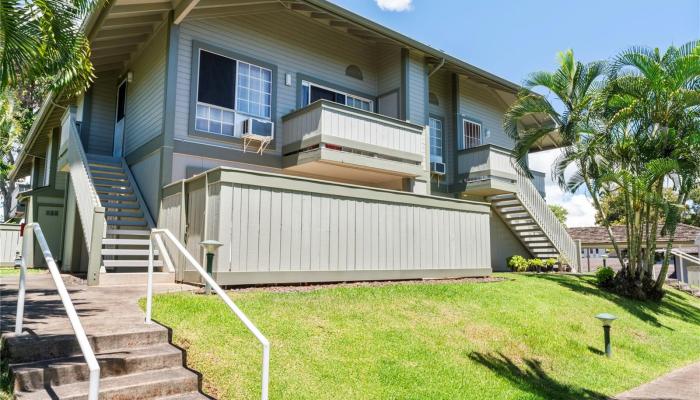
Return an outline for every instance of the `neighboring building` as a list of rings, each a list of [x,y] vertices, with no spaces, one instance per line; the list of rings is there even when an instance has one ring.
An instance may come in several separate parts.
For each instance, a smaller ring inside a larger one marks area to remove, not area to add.
[[[532,180],[516,168],[512,155],[513,141],[503,132],[503,115],[521,87],[323,0],[266,2],[182,0],[174,10],[170,2],[114,0],[90,16],[83,27],[91,42],[96,79],[87,91],[75,99],[53,92],[42,105],[15,171],[16,176],[31,175],[33,188],[27,195],[27,220],[40,222],[54,254],[65,271],[87,272],[90,284],[114,282],[145,270],[149,227],[168,227],[197,257],[202,257],[199,241],[216,238],[224,243],[217,256],[214,277],[224,284],[239,284],[486,275],[505,268],[505,258],[518,253],[530,257],[558,257],[577,268],[580,250],[544,202],[544,175],[537,172]],[[531,150],[538,151],[557,147],[560,141],[554,132]],[[178,280],[196,280],[176,257],[173,266]],[[173,279],[166,259],[159,259],[163,279]],[[547,120],[534,118],[528,124],[547,127]]]
[[[568,232],[573,239],[581,242],[582,271],[593,271],[603,265],[604,258],[605,264],[614,268],[620,268],[621,263],[618,257],[614,252],[612,243],[606,228],[599,226],[592,227],[580,227],[568,228]],[[674,250],[691,254],[697,253],[697,249],[700,244],[700,228],[685,224],[679,224],[673,241]],[[614,237],[623,253],[627,245],[626,227],[622,225],[616,225],[611,227]],[[657,235],[657,251],[664,250],[668,243],[667,236],[662,235],[660,226]],[[680,265],[679,256],[673,255],[674,265]]]

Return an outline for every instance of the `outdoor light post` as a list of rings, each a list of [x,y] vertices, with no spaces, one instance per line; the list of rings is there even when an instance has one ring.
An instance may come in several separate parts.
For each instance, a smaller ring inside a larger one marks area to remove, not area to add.
[[[601,321],[603,325],[604,333],[605,353],[607,357],[611,357],[612,353],[610,334],[611,324],[617,317],[611,314],[607,313],[602,313],[595,316]]]
[[[220,242],[215,240],[206,240],[199,243],[205,250],[207,259],[207,263],[206,270],[208,275],[212,277],[213,269],[213,262],[216,250],[224,244]],[[207,282],[205,285],[205,292],[208,296],[211,291],[210,285]]]
[[[605,254],[603,256],[602,254],[603,262],[603,267],[607,267],[606,261],[608,257],[608,256],[609,255]]]

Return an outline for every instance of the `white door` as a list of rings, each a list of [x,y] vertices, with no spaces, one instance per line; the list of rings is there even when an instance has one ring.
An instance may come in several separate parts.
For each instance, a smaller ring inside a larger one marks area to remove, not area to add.
[[[126,97],[127,83],[125,79],[119,86],[117,92],[116,114],[114,135],[113,154],[114,157],[121,157],[123,156],[124,124],[126,107]]]

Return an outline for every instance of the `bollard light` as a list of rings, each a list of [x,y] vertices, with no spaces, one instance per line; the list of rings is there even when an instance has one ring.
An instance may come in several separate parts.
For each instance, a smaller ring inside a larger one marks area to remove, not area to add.
[[[215,240],[206,240],[199,243],[204,249],[206,253],[207,263],[206,270],[208,275],[212,278],[213,268],[213,262],[215,253],[218,248],[224,244],[220,242]],[[212,291],[210,286],[207,282],[205,285],[205,293],[208,295]]]
[[[609,255],[606,254],[602,255],[603,261],[603,266],[604,268],[607,267],[606,261],[607,261],[608,256]]]
[[[611,314],[607,313],[602,313],[597,315],[596,314],[596,318],[600,320],[602,323],[604,331],[604,335],[605,353],[607,357],[611,357],[612,353],[610,336],[610,332],[611,326],[613,321],[617,319],[617,317]]]

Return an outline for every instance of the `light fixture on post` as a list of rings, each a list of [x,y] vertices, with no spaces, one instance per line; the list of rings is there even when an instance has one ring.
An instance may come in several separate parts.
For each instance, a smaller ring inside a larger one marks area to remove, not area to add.
[[[215,240],[205,240],[200,243],[200,246],[202,246],[206,252],[207,264],[206,270],[208,275],[213,278],[212,274],[213,272],[213,262],[215,254],[218,248],[224,244],[220,242]],[[212,290],[207,282],[205,285],[205,292],[208,296]]]
[[[610,337],[610,333],[612,322],[618,318],[612,314],[606,313],[602,313],[595,316],[599,319],[602,323],[604,331],[604,335],[605,353],[607,357],[611,357],[612,353],[611,342]]]

